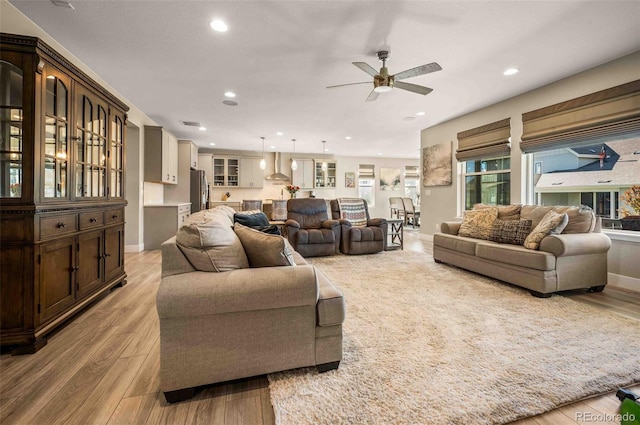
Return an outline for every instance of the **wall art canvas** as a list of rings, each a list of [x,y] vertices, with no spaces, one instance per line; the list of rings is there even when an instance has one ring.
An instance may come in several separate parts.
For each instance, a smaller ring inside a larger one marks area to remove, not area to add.
[[[438,186],[447,186],[452,184],[452,142],[423,147],[423,187]]]
[[[346,172],[345,175],[345,187],[348,188],[355,188],[355,173],[351,172]]]
[[[380,190],[399,190],[400,188],[401,168],[380,168]]]

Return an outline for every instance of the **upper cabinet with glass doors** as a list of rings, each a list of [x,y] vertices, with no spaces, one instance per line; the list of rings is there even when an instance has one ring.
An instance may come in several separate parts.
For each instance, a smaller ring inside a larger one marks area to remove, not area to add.
[[[9,62],[0,60],[0,198],[21,198],[23,189],[23,72],[19,67]]]

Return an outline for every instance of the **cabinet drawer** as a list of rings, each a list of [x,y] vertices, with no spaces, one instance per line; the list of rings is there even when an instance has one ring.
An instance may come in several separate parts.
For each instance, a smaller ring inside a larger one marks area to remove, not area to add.
[[[123,208],[120,208],[116,209],[106,210],[104,214],[105,214],[105,218],[104,220],[105,224],[109,224],[118,223],[124,222],[124,210]]]
[[[178,214],[186,213],[190,213],[191,211],[191,205],[189,204],[185,205],[180,205],[178,208]]]
[[[77,218],[77,214],[68,214],[64,215],[59,215],[40,218],[40,232],[41,238],[55,237],[56,236],[74,232],[78,230]]]
[[[93,212],[87,212],[79,214],[79,225],[81,230],[99,226],[103,225],[104,221],[103,211],[95,211]]]
[[[178,215],[177,227],[180,228],[186,221],[190,215],[190,213],[186,213],[186,212]]]

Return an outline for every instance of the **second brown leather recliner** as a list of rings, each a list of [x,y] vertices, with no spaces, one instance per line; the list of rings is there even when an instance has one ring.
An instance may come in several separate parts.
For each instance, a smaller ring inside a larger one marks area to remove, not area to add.
[[[362,200],[366,219],[366,225],[359,226],[355,226],[349,220],[343,219],[340,208],[340,204],[338,200],[330,200],[332,219],[339,220],[341,227],[341,232],[340,251],[344,254],[350,254],[354,255],[361,254],[372,254],[385,250],[388,224],[385,218],[370,218],[368,208],[366,201]]]

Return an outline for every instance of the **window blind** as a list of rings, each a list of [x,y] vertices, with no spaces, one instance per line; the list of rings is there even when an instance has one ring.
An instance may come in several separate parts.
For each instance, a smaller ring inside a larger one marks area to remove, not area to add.
[[[405,178],[419,178],[419,171],[418,166],[405,166]]]
[[[511,131],[510,124],[510,117],[502,120],[475,128],[461,132],[457,134],[458,142],[458,148],[456,151],[456,157],[458,161],[464,161],[501,156],[506,156],[510,155],[510,147],[509,140]]]
[[[536,110],[522,114],[523,132],[520,148],[525,153],[529,153],[580,145],[597,141],[603,141],[637,136],[640,132],[640,79],[631,82]]]
[[[375,176],[374,172],[375,166],[376,165],[370,164],[359,164],[359,168],[358,177],[361,178],[374,178]]]

